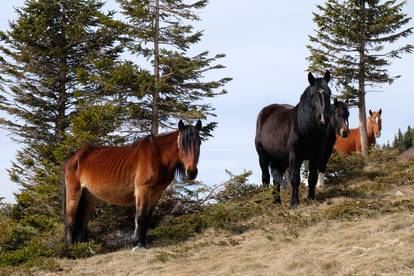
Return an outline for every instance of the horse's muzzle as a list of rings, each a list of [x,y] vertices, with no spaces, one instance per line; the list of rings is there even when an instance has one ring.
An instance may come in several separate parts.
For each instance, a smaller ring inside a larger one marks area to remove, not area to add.
[[[340,129],[340,133],[341,137],[346,138],[348,137],[350,133],[349,130]]]
[[[186,174],[189,180],[193,180],[197,177],[198,171],[197,167],[196,169],[188,169],[186,170]]]
[[[326,124],[325,116],[322,114],[321,113],[318,117],[319,121],[319,123],[321,126],[325,126]]]

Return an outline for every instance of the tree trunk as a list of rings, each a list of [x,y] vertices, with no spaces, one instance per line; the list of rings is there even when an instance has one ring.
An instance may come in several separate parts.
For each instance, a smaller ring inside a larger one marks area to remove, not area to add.
[[[151,131],[151,134],[155,135],[158,134],[159,124],[159,82],[160,78],[159,65],[159,37],[160,33],[159,18],[159,0],[155,0],[155,6],[154,39],[154,84],[152,96],[153,100],[152,105]]]
[[[67,123],[66,113],[67,103],[67,86],[68,70],[67,55],[66,50],[67,44],[65,26],[66,22],[65,22],[67,15],[67,11],[66,7],[63,2],[61,9],[62,8],[61,36],[60,45],[59,75],[58,94],[57,112],[56,125],[56,137],[58,144],[64,140]]]
[[[58,112],[57,116],[56,125],[56,138],[58,143],[62,142],[64,140],[67,123],[66,122],[66,103],[67,99],[66,88],[66,67],[62,68],[61,82],[59,85],[57,112]]]
[[[360,127],[360,131],[361,145],[362,155],[366,157],[368,154],[368,145],[367,124],[366,114],[365,95],[365,83],[364,79],[360,79],[359,82],[359,113]]]
[[[359,53],[360,60],[359,61],[359,75],[358,79],[359,83],[359,92],[358,96],[359,102],[359,110],[360,130],[361,148],[362,154],[365,158],[368,154],[368,146],[367,123],[366,114],[365,93],[365,49],[366,45],[365,36],[365,27],[366,29],[365,20],[365,1],[361,0],[361,18],[362,22],[361,31],[361,39]]]

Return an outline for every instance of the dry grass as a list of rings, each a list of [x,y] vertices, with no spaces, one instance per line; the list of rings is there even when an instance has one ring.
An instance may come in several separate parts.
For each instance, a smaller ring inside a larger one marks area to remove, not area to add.
[[[308,205],[303,203],[297,210],[287,209],[285,205],[279,206],[268,205],[269,193],[264,194],[262,201],[256,199],[258,205],[267,207],[257,215],[247,220],[250,226],[247,231],[237,234],[231,231],[210,229],[191,238],[173,245],[153,244],[151,248],[138,252],[123,251],[76,260],[56,260],[63,270],[59,274],[86,275],[322,275],[414,275],[414,162],[398,160],[389,156],[375,157],[376,163],[366,164],[365,169],[354,177],[339,184],[325,189],[318,194],[318,202]],[[282,195],[287,203],[288,196],[285,190]],[[32,271],[41,275],[45,272]]]
[[[225,233],[209,232],[204,234],[200,237],[177,246],[150,249],[137,253],[125,251],[74,261],[63,261],[64,273],[79,275],[124,275],[129,274],[152,275],[232,275],[236,274],[251,275],[272,275],[276,273],[280,275],[328,275],[337,274],[341,275],[410,274],[414,273],[414,215],[409,212],[400,212],[371,219],[358,219],[354,221],[339,222],[335,221],[319,223],[298,232],[297,239],[282,226],[277,224],[267,226],[266,230],[254,230],[235,237],[229,236]]]

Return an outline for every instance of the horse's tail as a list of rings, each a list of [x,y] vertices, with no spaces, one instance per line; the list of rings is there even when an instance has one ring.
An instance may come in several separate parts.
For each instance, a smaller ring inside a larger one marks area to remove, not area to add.
[[[66,225],[66,185],[65,181],[66,171],[66,165],[69,160],[76,152],[76,150],[71,150],[66,156],[63,162],[62,169],[62,176],[61,180],[62,190],[62,212],[63,218],[62,220],[64,224],[65,227]]]
[[[66,226],[66,191],[65,174],[65,166],[66,162],[65,161],[62,167],[62,177],[61,181],[62,187],[62,210],[63,220],[62,220],[65,226]]]

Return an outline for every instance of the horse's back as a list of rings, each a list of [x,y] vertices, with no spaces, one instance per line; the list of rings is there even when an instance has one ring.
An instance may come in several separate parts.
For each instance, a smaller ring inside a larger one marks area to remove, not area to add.
[[[348,137],[344,138],[339,135],[336,136],[336,142],[334,146],[334,151],[337,152],[344,153],[348,154],[352,152],[359,152],[361,151],[360,142],[360,135],[359,128],[353,128],[355,129],[350,129],[350,133]]]
[[[288,119],[290,116],[290,114],[294,107],[290,105],[286,104],[273,104],[263,108],[260,112],[257,119],[257,130],[256,134],[260,133],[260,132],[268,123],[283,121],[283,119]]]
[[[260,112],[257,119],[256,139],[255,140],[256,148],[259,153],[265,154],[275,163],[279,163],[286,159],[288,154],[288,143],[294,116],[293,112],[294,108],[293,106],[285,104],[273,104],[263,108]]]

